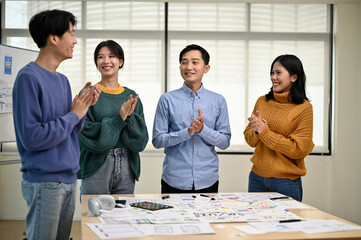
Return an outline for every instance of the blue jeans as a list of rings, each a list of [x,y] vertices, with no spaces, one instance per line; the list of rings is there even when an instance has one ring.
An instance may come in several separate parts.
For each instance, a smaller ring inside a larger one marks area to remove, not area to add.
[[[251,171],[249,175],[249,179],[248,192],[277,192],[289,196],[298,201],[302,201],[303,191],[301,177],[294,180],[279,178],[265,178],[257,175]]]
[[[81,190],[81,195],[86,194],[133,194],[135,186],[135,178],[132,170],[128,160],[127,148],[117,148],[109,151],[105,161],[101,167],[94,174],[89,177],[82,179],[80,190]]]
[[[69,184],[58,182],[36,182],[34,183],[23,180],[22,183],[22,194],[27,203],[29,210],[26,217],[26,234],[28,240],[68,240],[70,236],[73,219],[73,215],[75,210],[76,190],[76,183]]]

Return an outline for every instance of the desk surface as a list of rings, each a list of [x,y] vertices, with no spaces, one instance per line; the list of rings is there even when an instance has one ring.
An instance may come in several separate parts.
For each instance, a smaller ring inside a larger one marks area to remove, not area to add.
[[[361,239],[361,229],[356,231],[345,231],[325,233],[315,234],[308,234],[301,232],[278,233],[256,234],[250,235],[248,234],[238,239],[246,240],[247,239]],[[140,239],[145,240],[165,239],[170,240],[174,239],[201,240],[218,240],[233,239],[232,234],[240,233],[239,231],[233,228],[233,226],[240,225],[247,225],[247,223],[215,223],[210,225],[213,226],[221,224],[227,226],[221,229],[217,228],[213,228],[216,234],[199,235],[163,236],[159,235],[139,238],[126,238],[134,240]],[[88,212],[88,199],[91,197],[95,197],[95,195],[82,195],[82,213],[81,222],[82,240],[96,240],[101,239],[85,224],[90,223],[99,223],[100,221],[95,217],[91,217],[87,216]],[[310,209],[297,209],[289,210],[292,212],[303,218],[314,219],[334,219],[345,222],[350,223],[350,222],[314,208]],[[137,194],[135,195],[114,195],[114,197],[123,196],[141,198],[161,198],[162,194]]]

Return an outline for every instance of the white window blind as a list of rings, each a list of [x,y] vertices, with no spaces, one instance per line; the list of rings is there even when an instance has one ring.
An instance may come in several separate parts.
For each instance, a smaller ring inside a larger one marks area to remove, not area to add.
[[[179,72],[178,53],[188,44],[194,43],[203,46],[210,54],[210,71],[205,76],[203,81],[206,88],[220,93],[226,98],[229,110],[232,134],[231,147],[226,152],[247,152],[252,151],[244,141],[243,132],[249,116],[258,97],[267,93],[271,86],[269,71],[273,59],[279,55],[288,53],[297,55],[303,63],[307,78],[306,84],[308,96],[313,106],[314,114],[314,141],[316,145],[314,152],[329,153],[329,119],[331,55],[330,4],[292,4],[212,3],[172,2],[167,4],[159,2],[88,1],[4,1],[5,22],[3,30],[3,44],[38,50],[27,31],[29,19],[39,11],[56,8],[71,11],[78,19],[76,34],[78,42],[75,48],[73,60],[64,61],[58,70],[65,74],[70,81],[75,95],[87,81],[98,82],[100,77],[93,60],[93,53],[96,46],[102,40],[113,39],[121,45],[125,52],[125,67],[120,72],[119,83],[137,91],[143,103],[148,130],[151,138],[155,109],[161,93],[181,87],[183,82]],[[152,150],[151,141],[146,149]]]

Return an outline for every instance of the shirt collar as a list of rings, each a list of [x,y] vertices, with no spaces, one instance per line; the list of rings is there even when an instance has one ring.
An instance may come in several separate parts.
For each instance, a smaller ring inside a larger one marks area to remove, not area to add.
[[[197,98],[201,98],[202,94],[203,96],[204,91],[204,87],[203,82],[200,88],[199,90],[198,88],[198,91],[194,93],[193,92],[185,83],[184,81],[183,86],[182,88],[185,93],[188,97],[191,97],[193,95],[199,97]]]

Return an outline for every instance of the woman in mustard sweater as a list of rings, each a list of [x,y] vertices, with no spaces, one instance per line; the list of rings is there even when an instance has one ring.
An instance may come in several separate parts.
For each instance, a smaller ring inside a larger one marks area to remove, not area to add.
[[[80,189],[82,194],[134,194],[135,180],[138,180],[140,173],[140,161],[139,152],[143,151],[148,141],[148,134],[143,112],[143,106],[137,94],[132,90],[126,87],[121,86],[118,82],[118,71],[123,67],[124,61],[124,54],[123,50],[119,44],[111,40],[100,42],[94,51],[94,60],[98,70],[101,74],[101,80],[98,84],[102,91],[99,97],[97,104],[89,108],[84,127],[78,137],[80,148],[80,170],[77,177],[82,179],[82,183]]]
[[[313,133],[313,113],[312,106],[306,96],[305,86],[306,78],[301,61],[295,55],[281,55],[274,60],[271,66],[270,74],[272,85],[270,92],[264,96],[259,97],[255,105],[252,115],[248,118],[249,123],[244,132],[245,140],[252,147],[256,147],[251,160],[253,164],[249,177],[248,192],[278,192],[291,197],[299,201],[302,201],[303,192],[301,179],[306,173],[306,169],[304,159],[312,150],[314,146],[312,139]]]

